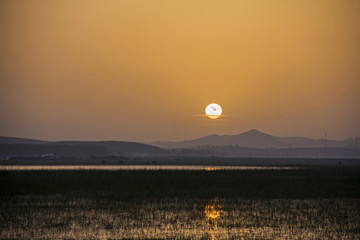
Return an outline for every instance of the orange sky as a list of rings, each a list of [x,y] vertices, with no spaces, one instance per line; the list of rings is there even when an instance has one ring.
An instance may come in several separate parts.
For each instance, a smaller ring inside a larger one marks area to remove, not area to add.
[[[159,0],[85,1],[71,0],[65,1],[1,0],[0,7],[0,135],[56,140],[74,139],[93,140],[125,140],[146,142],[156,140],[184,140],[211,134],[235,134],[255,128],[268,133],[281,136],[292,136],[297,135],[320,138],[327,132],[328,138],[339,139],[360,136],[360,0],[306,0],[302,1],[270,0],[199,0],[179,1]],[[203,116],[207,103],[216,102],[222,105],[224,116],[215,121]]]

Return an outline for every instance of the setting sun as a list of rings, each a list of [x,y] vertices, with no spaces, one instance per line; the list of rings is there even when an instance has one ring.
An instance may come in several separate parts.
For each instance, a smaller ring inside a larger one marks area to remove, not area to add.
[[[205,112],[208,118],[209,117],[211,119],[215,119],[219,118],[222,114],[222,110],[221,106],[215,103],[212,103],[210,104],[206,107]]]

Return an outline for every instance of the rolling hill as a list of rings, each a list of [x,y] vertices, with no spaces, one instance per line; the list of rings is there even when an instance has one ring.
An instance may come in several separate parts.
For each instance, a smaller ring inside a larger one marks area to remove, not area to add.
[[[194,148],[208,146],[234,146],[250,148],[290,148],[288,147],[297,148],[318,148],[325,147],[325,139],[314,139],[303,137],[279,137],[264,133],[255,129],[250,130],[236,135],[217,135],[215,134],[192,140],[177,142],[166,141],[154,142],[150,143],[150,144],[161,148],[165,148],[169,149],[174,148]],[[354,148],[355,144],[355,139],[348,139],[343,141],[329,140],[326,141],[326,147],[349,148]]]
[[[54,153],[59,156],[72,157],[77,157],[86,158],[92,155],[97,156],[113,155],[130,157],[137,156],[160,156],[166,154],[167,151],[155,146],[153,146],[146,144],[134,142],[114,141],[60,141],[54,142],[37,140],[22,138],[0,137],[0,156],[33,156]]]

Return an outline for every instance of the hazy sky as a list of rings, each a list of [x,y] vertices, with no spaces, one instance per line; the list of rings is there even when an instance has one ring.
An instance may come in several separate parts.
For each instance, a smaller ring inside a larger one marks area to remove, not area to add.
[[[0,0],[0,135],[55,140],[75,139],[92,140],[123,140],[148,142],[155,140],[183,140],[213,134],[235,134],[254,128],[279,136],[293,136],[298,135],[321,138],[327,133],[328,138],[341,139],[360,135],[360,0],[304,0],[300,1],[284,0],[188,0],[154,0],[84,1],[70,0],[34,1]],[[205,106],[214,101],[222,106],[224,115],[215,121],[204,117]]]

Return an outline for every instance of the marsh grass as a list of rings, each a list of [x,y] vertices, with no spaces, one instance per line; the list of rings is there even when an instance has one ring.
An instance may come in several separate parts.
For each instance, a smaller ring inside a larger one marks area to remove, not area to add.
[[[331,169],[327,168],[304,171],[232,171],[190,172],[184,171],[172,172],[162,171],[150,172],[56,171],[0,172],[0,239],[287,239],[360,239],[360,226],[359,169]]]
[[[1,229],[0,238],[5,239],[142,239],[148,238],[159,239],[230,239],[249,238],[282,239],[287,237],[293,239],[299,238],[304,239],[356,239],[360,238],[359,210],[357,210],[360,203],[359,199],[333,199],[289,200],[276,199],[268,200],[246,200],[242,199],[228,200],[220,200],[223,207],[222,213],[219,219],[209,221],[205,212],[210,201],[195,199],[184,200],[174,199],[165,199],[158,201],[151,201],[135,202],[108,200],[96,201],[88,199],[70,199],[60,195],[42,197],[34,196],[21,197],[14,202],[1,203]]]

